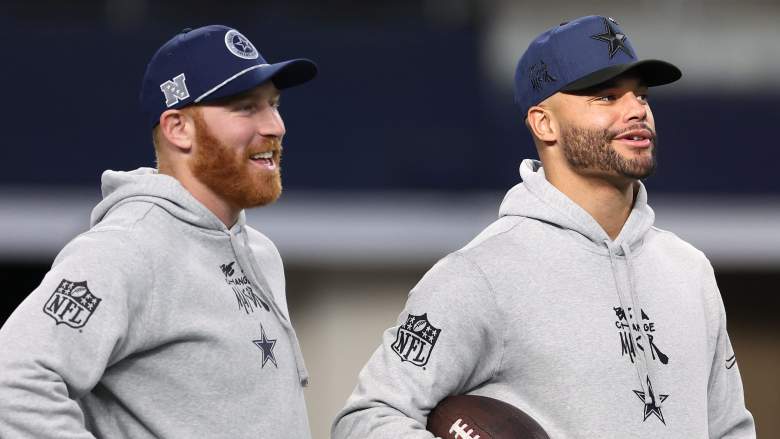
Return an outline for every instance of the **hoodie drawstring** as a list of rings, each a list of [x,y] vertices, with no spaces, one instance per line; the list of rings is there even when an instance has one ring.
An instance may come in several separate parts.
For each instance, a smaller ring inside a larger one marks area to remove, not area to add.
[[[648,381],[652,382],[649,364],[652,362],[648,359],[648,351],[653,348],[650,345],[650,339],[642,323],[641,318],[642,312],[641,307],[633,281],[633,256],[627,243],[622,243],[621,247],[626,258],[627,270],[627,275],[629,286],[629,291],[634,309],[634,318],[637,324],[643,340],[645,344],[645,348],[641,350],[645,366]],[[654,404],[657,408],[661,407],[661,403],[660,398],[649,398],[649,389],[646,389],[645,398],[645,402],[649,404],[648,399],[651,399]]]
[[[642,352],[636,356],[635,368],[640,385],[643,392],[645,405],[653,403],[656,407],[661,407],[661,400],[651,397],[649,382],[653,381],[650,377],[648,351],[651,347],[647,344],[649,339],[641,321],[642,310],[633,283],[632,257],[629,245],[624,242],[620,247],[626,259],[628,284],[629,288],[629,297],[625,297],[621,284],[618,278],[614,250],[608,239],[604,241],[608,251],[613,275],[620,305],[627,319],[630,339],[629,343],[634,344],[639,337],[646,343],[645,349],[635,348]]]
[[[237,233],[230,232],[231,242],[239,264],[252,283],[254,284],[269,303],[271,308],[287,334],[288,337],[291,342],[300,382],[303,387],[308,385],[309,377],[298,340],[297,335],[288,317],[282,312],[277,303],[269,285],[265,281],[264,277],[258,275],[255,268],[259,266],[251,251],[248,241],[248,234],[243,230],[239,229]],[[238,234],[244,234],[243,239],[239,242]]]

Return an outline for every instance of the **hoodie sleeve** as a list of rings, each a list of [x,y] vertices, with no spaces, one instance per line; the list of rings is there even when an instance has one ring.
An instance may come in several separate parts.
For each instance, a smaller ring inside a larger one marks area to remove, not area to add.
[[[708,403],[709,437],[714,439],[729,438],[756,438],[756,432],[753,418],[745,405],[743,387],[736,356],[730,341],[727,331],[725,308],[718,288],[715,279],[712,267],[708,263],[705,282],[710,308],[710,320],[714,322],[715,329],[711,333],[715,339],[714,354],[710,372],[708,387]]]
[[[503,325],[493,292],[479,269],[462,255],[455,253],[438,262],[422,279],[412,291],[396,325],[385,331],[382,343],[360,373],[357,386],[334,422],[332,433],[333,439],[432,438],[432,434],[425,430],[428,414],[440,400],[450,395],[465,393],[490,379],[499,367],[503,351]]]
[[[97,384],[106,369],[132,349],[128,336],[130,329],[129,316],[137,313],[133,291],[142,291],[151,274],[138,271],[144,265],[133,253],[131,245],[110,232],[83,234],[65,247],[39,286],[15,310],[0,330],[0,437],[66,438],[71,439],[94,438],[85,425],[85,417],[77,401]]]

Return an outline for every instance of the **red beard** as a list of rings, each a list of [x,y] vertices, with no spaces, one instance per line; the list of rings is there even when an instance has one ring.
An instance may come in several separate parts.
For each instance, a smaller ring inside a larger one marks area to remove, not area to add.
[[[280,196],[282,189],[280,169],[282,147],[280,138],[266,139],[263,144],[256,148],[249,147],[242,151],[221,143],[212,133],[199,113],[193,112],[197,144],[191,165],[193,175],[232,206],[241,209],[266,205],[272,203]],[[250,156],[259,152],[273,150],[273,158],[276,168],[273,172],[259,172],[251,162]]]

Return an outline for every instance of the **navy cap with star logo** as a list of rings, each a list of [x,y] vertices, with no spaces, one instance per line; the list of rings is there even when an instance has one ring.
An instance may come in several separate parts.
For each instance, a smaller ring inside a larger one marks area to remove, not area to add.
[[[313,79],[317,73],[317,64],[307,59],[296,59],[275,63],[267,63],[252,42],[237,30],[223,25],[209,25],[194,29],[185,29],[161,46],[148,63],[142,84],[140,99],[141,108],[146,115],[152,128],[156,126],[162,113],[168,109],[176,109],[198,103],[211,101],[235,95],[251,89],[269,80],[279,89],[295,86]]]
[[[515,101],[525,117],[530,108],[558,92],[576,91],[588,89],[630,71],[637,74],[647,86],[656,86],[670,83],[679,79],[682,75],[679,69],[671,63],[652,59],[640,60],[628,37],[621,29],[617,21],[610,17],[591,15],[563,23],[547,30],[534,39],[520,59],[515,74]]]

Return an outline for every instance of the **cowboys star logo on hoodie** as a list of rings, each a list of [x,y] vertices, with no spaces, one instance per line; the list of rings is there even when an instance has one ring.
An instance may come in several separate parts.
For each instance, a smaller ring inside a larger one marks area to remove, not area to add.
[[[427,313],[420,315],[415,315],[409,314],[405,323],[398,328],[396,339],[391,347],[396,354],[401,358],[402,362],[408,361],[417,366],[421,367],[428,363],[432,350],[440,334],[441,329],[437,328],[430,323],[427,318]]]
[[[57,325],[64,324],[73,328],[79,328],[84,326],[95,311],[102,300],[91,292],[87,286],[87,282],[83,281],[75,282],[63,279],[60,283],[44,306],[43,311],[54,319]]]

